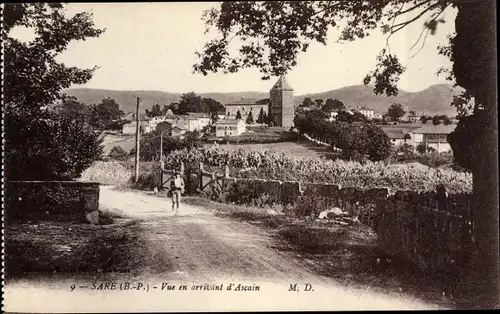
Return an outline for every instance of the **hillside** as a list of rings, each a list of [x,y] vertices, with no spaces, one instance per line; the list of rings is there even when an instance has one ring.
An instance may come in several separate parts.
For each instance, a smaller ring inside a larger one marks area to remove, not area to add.
[[[295,103],[301,103],[305,97],[310,97],[313,99],[319,99],[336,98],[342,101],[349,106],[364,106],[380,112],[385,112],[390,105],[395,102],[401,103],[408,111],[413,110],[418,113],[456,115],[456,110],[450,105],[454,95],[458,94],[460,90],[454,89],[448,84],[438,84],[418,92],[408,92],[401,90],[397,96],[389,97],[382,95],[374,95],[372,86],[357,85],[344,87],[342,88],[325,92],[295,96]],[[157,103],[161,105],[171,103],[179,100],[181,94],[158,91],[125,91],[79,88],[73,88],[65,91],[68,94],[76,97],[81,101],[88,104],[97,103],[102,99],[106,97],[114,98],[125,112],[134,112],[136,104],[136,97],[140,97],[143,101],[142,108],[148,108]],[[237,93],[203,93],[198,95],[205,97],[209,97],[215,99],[223,104],[238,100],[242,97],[249,99],[258,99],[269,98],[269,92],[239,92]]]
[[[171,93],[160,91],[123,91],[98,89],[80,88],[72,88],[64,91],[67,95],[75,96],[80,101],[87,104],[97,104],[102,98],[110,97],[116,100],[116,101],[124,112],[135,112],[136,108],[136,97],[142,98],[141,107],[145,109],[150,108],[152,105],[157,104],[163,105],[178,101],[181,95],[180,93]],[[237,93],[203,93],[198,95],[202,97],[206,97],[215,99],[223,104],[241,99],[242,96],[247,99],[260,99],[269,97],[268,93],[262,92],[241,92]]]
[[[309,94],[301,96],[297,96],[297,102],[302,102],[305,97],[310,97],[314,99],[322,98],[320,99],[335,98],[341,100],[348,106],[364,106],[379,112],[385,112],[392,103],[401,103],[407,111],[412,110],[418,113],[424,113],[428,115],[441,114],[452,115],[456,115],[456,109],[450,106],[453,96],[460,93],[460,89],[453,89],[451,84],[438,84],[421,91],[415,92],[407,92],[401,89],[398,95],[389,97],[382,95],[374,95],[372,86],[357,85],[345,87],[335,90],[333,90],[322,93]]]

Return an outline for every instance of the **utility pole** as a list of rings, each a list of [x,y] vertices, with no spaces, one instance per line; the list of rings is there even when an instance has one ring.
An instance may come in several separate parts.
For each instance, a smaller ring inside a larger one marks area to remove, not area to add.
[[[141,99],[137,97],[136,118],[136,144],[135,148],[136,148],[135,169],[135,182],[137,183],[139,179],[140,153],[140,136],[139,115],[139,107]]]
[[[163,170],[163,131],[164,131],[162,128],[160,135],[160,166]]]

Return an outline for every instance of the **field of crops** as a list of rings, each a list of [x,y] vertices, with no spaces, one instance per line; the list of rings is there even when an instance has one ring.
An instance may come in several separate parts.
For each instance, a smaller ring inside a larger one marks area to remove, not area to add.
[[[104,148],[103,153],[106,157],[114,146],[119,146],[123,148],[126,152],[130,152],[131,149],[135,148],[135,136],[133,135],[122,135],[106,134],[103,139],[103,144],[102,144]]]
[[[289,154],[294,156],[305,157],[319,157],[326,154],[334,153],[322,147],[317,147],[315,145],[304,139],[301,139],[300,145],[296,142],[269,143],[261,144],[222,144],[218,146],[222,149],[229,151],[238,151],[238,150],[263,152],[267,151],[271,153],[284,153]],[[214,144],[208,144],[204,146],[207,148],[212,148]]]
[[[437,169],[412,165],[389,165],[383,162],[370,162],[363,164],[348,161],[336,160],[335,161],[313,156],[298,156],[287,153],[279,153],[267,151],[253,151],[242,149],[228,149],[220,148],[207,148],[189,151],[175,151],[166,158],[166,167],[179,167],[182,160],[187,168],[196,169],[201,161],[210,169],[221,171],[226,164],[230,167],[231,177],[254,178],[323,183],[332,183],[344,186],[354,186],[363,188],[380,187],[388,187],[394,190],[405,190],[426,191],[435,190],[436,184],[444,184],[451,193],[461,192],[470,193],[472,189],[472,176],[467,173],[459,172],[449,169]]]

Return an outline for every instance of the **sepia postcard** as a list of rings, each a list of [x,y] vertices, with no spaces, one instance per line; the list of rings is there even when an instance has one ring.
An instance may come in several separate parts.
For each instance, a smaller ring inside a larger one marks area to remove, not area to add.
[[[290,311],[469,309],[499,309],[497,60],[495,1],[431,0],[336,1],[131,2],[127,3],[2,3],[3,230],[2,310],[8,313]]]

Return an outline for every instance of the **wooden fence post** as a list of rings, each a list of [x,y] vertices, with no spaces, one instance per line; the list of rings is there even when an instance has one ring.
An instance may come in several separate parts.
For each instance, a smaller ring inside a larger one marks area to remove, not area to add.
[[[213,192],[214,185],[218,182],[216,181],[217,177],[215,172],[212,172],[211,175],[212,175],[211,180],[211,186]]]
[[[203,164],[201,161],[199,164],[199,186],[200,192],[203,188]]]

